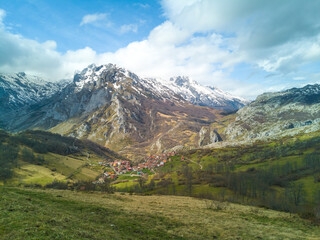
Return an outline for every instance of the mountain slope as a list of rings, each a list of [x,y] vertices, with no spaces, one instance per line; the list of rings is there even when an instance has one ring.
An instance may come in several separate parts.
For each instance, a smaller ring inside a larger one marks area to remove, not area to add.
[[[316,84],[314,85],[308,85],[302,88],[295,88],[280,92],[274,93],[266,93],[258,96],[256,100],[237,112],[235,121],[226,128],[225,133],[229,140],[240,140],[249,141],[257,139],[277,138],[277,137],[302,133],[314,132],[320,129],[320,85]]]
[[[39,77],[26,74],[22,72],[15,74],[0,74],[0,106],[1,104],[0,112],[1,114],[9,111],[13,111],[28,105],[32,105],[52,96],[54,94],[60,90],[65,86],[65,82],[52,83],[54,82],[49,82]]]
[[[221,110],[228,111],[234,111],[239,109],[249,103],[249,101],[238,97],[235,97],[230,94],[219,89],[215,87],[209,87],[203,86],[187,77],[179,76],[178,77],[170,78],[170,80],[168,81],[161,79],[159,81],[175,93],[180,96],[184,99],[194,104],[202,106],[206,106]]]

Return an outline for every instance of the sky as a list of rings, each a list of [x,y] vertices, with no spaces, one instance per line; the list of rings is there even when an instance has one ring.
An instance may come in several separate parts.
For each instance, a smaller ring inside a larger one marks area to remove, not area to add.
[[[320,82],[320,0],[270,0],[266,1],[246,0],[144,0],[137,1],[127,0],[93,0],[89,1],[73,0],[12,0],[8,1],[0,0],[0,73],[24,72],[43,77],[55,82],[61,79],[72,78],[73,74],[91,64],[104,64],[113,63],[126,68],[143,77],[156,77],[167,78],[180,75],[188,76],[204,85],[214,86],[238,96],[253,99],[262,92],[276,91]]]

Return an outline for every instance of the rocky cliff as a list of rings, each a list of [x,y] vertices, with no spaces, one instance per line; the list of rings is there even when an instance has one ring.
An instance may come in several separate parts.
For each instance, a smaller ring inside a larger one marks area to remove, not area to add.
[[[316,131],[320,129],[320,85],[316,84],[314,85],[308,85],[302,88],[295,88],[280,92],[274,93],[266,93],[258,96],[256,100],[237,112],[235,121],[226,128],[225,133],[230,141],[240,140],[249,141],[260,139],[277,138],[283,136],[294,135],[300,133],[306,133]]]

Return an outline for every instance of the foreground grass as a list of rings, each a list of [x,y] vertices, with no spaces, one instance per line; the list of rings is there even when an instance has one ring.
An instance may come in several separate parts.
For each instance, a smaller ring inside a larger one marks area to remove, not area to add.
[[[224,203],[212,202],[187,197],[165,196],[146,196],[92,193],[88,193],[54,190],[38,190],[0,187],[0,239],[111,239],[319,239],[320,233],[320,228],[294,215],[252,207]]]

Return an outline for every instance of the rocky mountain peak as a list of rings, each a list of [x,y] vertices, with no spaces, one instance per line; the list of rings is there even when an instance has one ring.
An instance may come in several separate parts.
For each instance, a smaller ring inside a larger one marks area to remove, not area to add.
[[[83,87],[88,86],[99,86],[103,85],[107,87],[109,83],[113,84],[117,84],[125,81],[130,79],[136,82],[139,80],[139,77],[135,74],[131,72],[124,68],[118,67],[117,65],[109,63],[105,65],[98,65],[92,64],[87,67],[80,72],[75,74],[73,81],[76,85],[79,92]]]
[[[26,73],[24,72],[20,72],[16,74],[18,75],[16,76],[25,77],[26,77]]]
[[[182,76],[171,78],[168,82],[164,82],[165,85],[178,95],[184,99],[194,104],[202,106],[207,106],[218,109],[222,110],[231,111],[237,110],[241,108],[250,102],[242,98],[233,96],[230,94],[219,89],[220,88],[204,86],[193,80],[188,77]]]
[[[195,81],[190,79],[189,77],[185,76],[176,76],[178,77],[174,77],[170,78],[170,81],[174,82],[176,85],[181,87],[184,86],[190,86],[192,84],[199,84]]]
[[[221,110],[233,111],[237,110],[249,102],[244,99],[232,96],[232,95],[214,87],[206,87],[193,80],[186,76],[181,76],[173,77],[167,80],[156,78],[142,78],[124,68],[119,67],[114,64],[98,65],[92,64],[74,76],[74,82],[78,92],[85,88],[91,90],[103,87],[108,89],[111,87],[113,91],[123,90],[124,89],[132,91],[140,95],[142,93],[147,95],[150,97],[160,99],[172,99],[176,100],[180,98],[193,104],[215,108]]]

